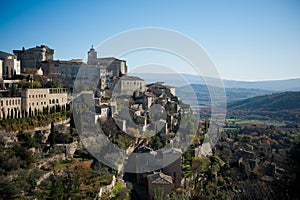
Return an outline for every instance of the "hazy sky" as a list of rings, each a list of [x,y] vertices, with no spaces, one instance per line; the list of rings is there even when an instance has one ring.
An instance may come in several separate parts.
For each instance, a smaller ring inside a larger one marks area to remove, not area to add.
[[[10,52],[14,49],[28,48],[43,44],[55,49],[55,59],[87,58],[87,52],[93,43],[94,47],[107,38],[120,32],[135,28],[152,27],[159,27],[172,29],[187,35],[199,43],[207,52],[216,65],[222,77],[227,79],[244,80],[260,80],[296,78],[300,78],[300,1],[278,0],[267,1],[243,0],[232,1],[228,0],[210,1],[170,1],[165,0],[145,1],[73,1],[51,0],[24,1],[2,0],[0,16],[1,21],[0,28],[0,50]],[[129,67],[134,61],[128,60]],[[98,53],[101,58],[101,52]]]

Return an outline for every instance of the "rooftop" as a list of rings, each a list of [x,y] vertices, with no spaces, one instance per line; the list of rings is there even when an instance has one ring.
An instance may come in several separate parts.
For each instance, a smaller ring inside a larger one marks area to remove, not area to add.
[[[121,80],[125,80],[138,81],[144,81],[144,80],[138,77],[134,76],[126,76],[128,75],[121,77]]]
[[[147,177],[148,181],[149,179],[151,183],[156,184],[162,184],[166,185],[169,184],[173,184],[173,182],[172,177],[165,174],[161,172],[158,172],[151,175],[148,175]]]
[[[9,56],[14,56],[14,55],[6,52],[0,51],[0,55]]]

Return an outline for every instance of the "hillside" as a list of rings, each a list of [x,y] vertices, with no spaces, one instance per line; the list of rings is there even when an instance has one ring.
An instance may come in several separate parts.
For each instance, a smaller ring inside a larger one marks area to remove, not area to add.
[[[255,97],[230,103],[227,105],[228,117],[240,118],[249,119],[270,120],[277,121],[287,121],[292,122],[299,123],[300,119],[300,92],[285,92],[279,93],[274,94]]]
[[[283,110],[300,109],[300,92],[285,92],[283,93],[277,93],[269,95],[259,96],[247,99],[234,102],[228,104],[228,108],[230,109],[239,110],[261,110],[276,111]]]
[[[209,104],[210,100],[210,95],[208,89],[206,85],[196,84],[191,84],[191,85],[179,87],[176,88],[176,93],[181,99],[185,101],[189,101],[189,98],[191,98],[194,96],[192,95],[194,92],[199,102],[203,103],[208,102]],[[252,89],[232,88],[227,88],[225,89],[227,102],[230,102],[249,98],[273,93],[273,91],[264,90],[258,89]]]

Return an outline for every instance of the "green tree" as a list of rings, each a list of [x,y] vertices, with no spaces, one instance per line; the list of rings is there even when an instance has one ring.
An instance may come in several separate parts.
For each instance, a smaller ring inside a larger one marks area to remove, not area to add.
[[[59,178],[54,176],[55,177],[52,177],[51,181],[52,185],[50,193],[50,199],[59,200],[59,199],[63,199],[64,195],[64,187],[62,182]]]
[[[48,140],[50,144],[51,148],[52,146],[52,149],[55,144],[55,130],[54,123],[52,120],[51,125],[50,134],[48,138]]]

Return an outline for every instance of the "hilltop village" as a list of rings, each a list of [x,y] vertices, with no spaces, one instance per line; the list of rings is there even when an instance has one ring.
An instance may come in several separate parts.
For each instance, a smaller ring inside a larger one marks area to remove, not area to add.
[[[250,199],[275,198],[282,199],[293,197],[289,191],[294,184],[287,183],[289,173],[286,157],[293,140],[290,135],[296,134],[298,129],[294,127],[256,126],[237,124],[235,119],[227,119],[222,130],[216,130],[223,133],[215,147],[211,147],[209,132],[211,122],[207,119],[196,119],[189,105],[183,103],[176,94],[176,89],[160,81],[147,84],[139,77],[128,75],[128,67],[125,60],[112,57],[98,58],[97,52],[92,46],[88,52],[86,64],[82,59],[62,60],[54,60],[54,50],[44,45],[26,49],[14,50],[12,54],[0,51],[0,196],[4,199],[174,199]],[[93,153],[88,145],[95,142],[103,145]],[[121,151],[110,153],[110,146],[105,145],[110,142]],[[124,162],[111,166],[110,161],[116,158],[122,158]],[[103,131],[105,137],[99,138],[98,129]],[[146,159],[141,159],[144,154]]]
[[[54,60],[54,50],[44,45],[28,49],[14,50],[12,54],[0,51],[0,82],[1,88],[0,92],[1,100],[0,108],[1,128],[1,140],[5,147],[9,147],[20,139],[20,134],[30,135],[34,138],[39,133],[47,153],[59,146],[65,147],[65,158],[60,158],[55,162],[61,162],[58,160],[72,159],[76,151],[83,148],[78,137],[74,137],[67,132],[69,124],[73,117],[72,112],[73,104],[78,107],[77,101],[81,106],[79,110],[83,109],[82,105],[88,103],[86,107],[93,115],[93,119],[87,123],[99,123],[104,130],[110,129],[110,131],[104,131],[111,141],[127,151],[129,156],[131,152],[154,151],[171,142],[179,128],[182,112],[187,113],[192,110],[186,105],[181,103],[175,92],[175,88],[167,85],[163,82],[152,83],[147,85],[144,80],[138,77],[127,75],[127,68],[126,61],[111,57],[107,58],[98,58],[96,50],[92,47],[88,52],[87,64],[80,59],[75,59],[66,61],[60,60]],[[137,176],[133,174],[126,176],[133,185],[143,182],[142,188],[135,191],[142,191],[143,196],[153,199],[158,189],[163,189],[165,195],[169,194],[176,188],[181,187],[182,176],[181,157],[182,150],[172,146],[173,151],[163,151],[162,155],[174,153],[178,158],[171,165],[146,174]],[[68,135],[68,139],[62,142],[52,138],[52,133],[58,138],[62,137],[56,135],[61,132]],[[93,77],[97,79],[95,88],[89,90],[87,81]],[[74,124],[71,132],[77,132]],[[131,157],[128,162],[130,166],[131,159],[136,159]],[[134,166],[139,169],[143,166]],[[122,185],[126,185],[122,179]],[[52,143],[48,143],[52,139]]]

